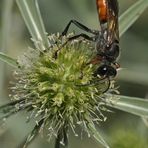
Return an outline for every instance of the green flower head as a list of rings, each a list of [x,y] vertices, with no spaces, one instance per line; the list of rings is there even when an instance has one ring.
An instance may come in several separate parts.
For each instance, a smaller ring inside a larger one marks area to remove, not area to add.
[[[94,123],[98,124],[98,123],[106,120],[106,117],[102,114],[102,110],[105,110],[104,106],[106,97],[105,98],[105,94],[113,91],[114,84],[113,80],[103,79],[99,76],[93,76],[95,69],[100,65],[90,64],[91,59],[96,55],[95,50],[92,45],[88,42],[83,40],[76,40],[69,42],[64,46],[62,46],[66,40],[67,36],[60,39],[58,34],[49,36],[50,41],[54,44],[45,51],[41,51],[33,49],[29,49],[24,55],[20,56],[18,60],[19,68],[15,71],[15,75],[16,81],[11,88],[12,92],[13,92],[11,96],[13,98],[13,102],[9,104],[5,110],[8,116],[19,111],[24,110],[28,112],[27,120],[29,121],[33,119],[36,121],[36,125],[24,144],[24,147],[26,147],[36,134],[42,131],[50,140],[54,136],[58,139],[60,143],[66,144],[67,134],[69,129],[73,129],[72,130],[77,136],[76,127],[79,126],[89,134],[93,133],[92,128],[95,128]],[[61,46],[61,50],[58,53],[55,59],[55,53]],[[71,37],[71,34],[67,35]]]

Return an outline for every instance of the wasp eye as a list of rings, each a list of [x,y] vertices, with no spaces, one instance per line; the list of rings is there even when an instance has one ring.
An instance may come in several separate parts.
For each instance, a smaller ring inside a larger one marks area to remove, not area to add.
[[[117,73],[116,69],[109,65],[104,65],[106,64],[102,65],[99,67],[98,68],[95,72],[94,74],[95,78],[98,74],[99,75],[102,77],[115,77]]]

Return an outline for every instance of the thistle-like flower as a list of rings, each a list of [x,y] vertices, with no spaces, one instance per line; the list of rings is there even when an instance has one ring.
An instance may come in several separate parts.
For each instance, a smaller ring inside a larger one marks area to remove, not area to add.
[[[67,37],[63,37],[60,40],[58,35],[49,35],[49,40],[53,43],[51,47],[45,51],[41,51],[34,49],[30,49],[23,55],[18,58],[18,62],[19,68],[15,72],[15,76],[16,80],[11,88],[12,92],[11,96],[12,100],[11,102],[7,104],[0,107],[0,110],[3,111],[4,115],[1,119],[7,118],[13,114],[23,110],[28,112],[27,122],[33,119],[36,121],[36,125],[24,143],[24,148],[34,139],[37,134],[42,132],[49,140],[54,137],[56,138],[56,147],[59,147],[60,144],[67,145],[68,141],[68,130],[71,129],[76,136],[77,134],[76,127],[79,126],[88,133],[89,137],[92,134],[96,139],[95,130],[95,124],[106,120],[106,117],[102,114],[102,110],[105,110],[105,106],[106,94],[114,91],[114,84],[113,80],[103,79],[98,76],[97,77],[93,75],[95,70],[99,65],[90,64],[90,61],[93,57],[95,53],[93,46],[89,42],[82,40],[75,40],[66,44],[59,52],[57,58],[53,58],[55,53],[61,45],[65,42]]]

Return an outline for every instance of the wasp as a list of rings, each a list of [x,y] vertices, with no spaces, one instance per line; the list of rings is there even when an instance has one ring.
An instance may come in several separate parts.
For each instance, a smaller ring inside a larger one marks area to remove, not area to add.
[[[81,37],[87,40],[91,41],[95,43],[96,55],[90,62],[90,63],[99,65],[95,72],[94,71],[94,76],[99,76],[104,79],[108,79],[113,78],[117,75],[117,69],[121,66],[116,62],[120,52],[119,43],[119,38],[118,19],[119,9],[117,0],[96,0],[97,11],[99,19],[101,30],[97,30],[91,29],[87,27],[79,22],[75,20],[71,20],[67,25],[61,35],[63,36],[66,35],[72,23],[82,30],[88,33],[92,34],[92,36],[90,36],[84,33],[81,33],[68,38],[67,40],[63,45],[63,46],[68,42]]]

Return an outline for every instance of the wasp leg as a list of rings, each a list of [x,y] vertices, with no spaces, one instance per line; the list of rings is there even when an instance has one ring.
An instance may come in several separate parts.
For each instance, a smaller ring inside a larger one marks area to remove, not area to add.
[[[79,28],[89,33],[91,33],[95,35],[99,33],[99,31],[98,30],[94,30],[89,28],[75,20],[70,20],[70,21],[67,25],[63,32],[62,31],[62,36],[66,35],[70,26],[72,23],[78,27]]]
[[[96,37],[94,36],[92,37],[91,35],[91,37],[83,33],[77,35],[70,37],[69,37],[67,41],[72,41],[73,40],[81,37],[87,40],[91,41],[95,41]]]
[[[110,87],[111,83],[109,77],[105,77],[101,79],[94,83],[94,85],[101,83],[101,81],[104,81],[102,82],[107,81],[107,83],[108,83],[106,88],[104,88],[106,89],[101,92],[104,93],[108,91]]]
[[[108,82],[108,84],[106,85],[108,85],[105,90],[104,89],[102,93],[104,93],[108,91],[110,87],[111,83],[109,78],[107,78]]]
[[[104,78],[97,81],[93,81],[89,83],[83,84],[76,84],[76,86],[84,87],[87,86],[93,86],[101,84],[99,83],[105,83],[103,82],[107,80],[108,82],[107,87],[105,88],[106,89],[101,92],[104,93],[108,91],[110,87],[111,83],[109,78],[107,77]]]
[[[66,42],[61,45],[55,53],[55,58],[57,58],[57,55],[58,53],[68,42],[81,37],[85,39],[90,41],[94,41],[95,43],[96,37],[95,36],[91,37],[85,34],[81,33],[81,34],[76,35],[68,38]]]
[[[111,83],[109,77],[104,77],[106,78],[101,79],[94,83],[94,85],[102,83],[100,82],[103,81],[108,81],[107,87],[105,88],[106,89],[101,92],[104,93],[108,91],[110,87]]]

